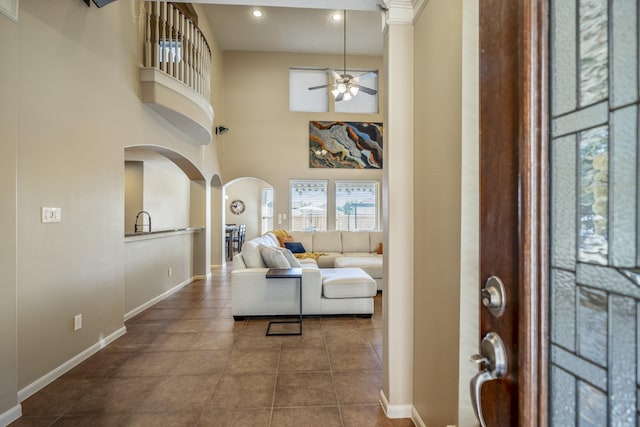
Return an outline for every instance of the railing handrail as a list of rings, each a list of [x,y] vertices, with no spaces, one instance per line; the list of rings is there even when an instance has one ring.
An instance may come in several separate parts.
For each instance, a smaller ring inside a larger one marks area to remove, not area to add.
[[[160,0],[145,1],[145,23],[144,66],[156,68],[177,79],[208,99],[210,95],[210,78],[211,52],[205,37],[195,23],[172,3]]]

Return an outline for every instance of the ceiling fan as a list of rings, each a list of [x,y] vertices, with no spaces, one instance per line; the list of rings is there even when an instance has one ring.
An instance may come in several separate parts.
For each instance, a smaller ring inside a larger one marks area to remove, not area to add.
[[[370,74],[377,74],[374,72],[368,72],[356,77],[347,73],[346,60],[346,10],[344,10],[343,15],[343,73],[341,74],[332,69],[328,69],[336,83],[310,87],[307,90],[314,90],[323,88],[332,87],[332,93],[334,96],[336,102],[344,100],[347,101],[358,94],[361,91],[370,95],[375,95],[377,90],[359,84],[359,79]]]

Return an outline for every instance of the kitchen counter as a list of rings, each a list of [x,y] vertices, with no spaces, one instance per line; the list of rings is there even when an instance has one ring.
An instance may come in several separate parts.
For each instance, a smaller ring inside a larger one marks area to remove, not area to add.
[[[137,241],[158,238],[168,237],[183,234],[192,233],[196,233],[201,231],[205,229],[205,227],[187,227],[185,228],[176,228],[162,229],[154,230],[150,232],[141,232],[125,234],[125,242]]]

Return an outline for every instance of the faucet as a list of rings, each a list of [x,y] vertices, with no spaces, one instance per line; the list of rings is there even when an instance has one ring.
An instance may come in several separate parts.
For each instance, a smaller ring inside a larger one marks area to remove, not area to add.
[[[148,232],[151,232],[151,218],[150,214],[146,211],[141,211],[137,213],[135,221],[134,230],[135,233],[142,232],[144,231],[144,226],[148,226]],[[138,218],[142,215],[144,215],[145,213],[148,218],[148,224],[144,224],[144,216],[143,216],[141,224],[138,224]]]

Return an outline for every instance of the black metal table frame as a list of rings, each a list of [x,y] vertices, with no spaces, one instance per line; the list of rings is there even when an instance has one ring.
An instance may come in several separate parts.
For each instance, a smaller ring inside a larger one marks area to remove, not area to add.
[[[299,316],[298,320],[286,320],[270,321],[266,331],[266,336],[277,336],[298,335],[302,335],[302,272],[300,268],[280,269],[272,269],[267,270],[266,277],[268,279],[274,279],[278,278],[287,279],[298,279],[299,295]],[[270,327],[275,324],[299,324],[298,332],[274,333],[270,333]]]

